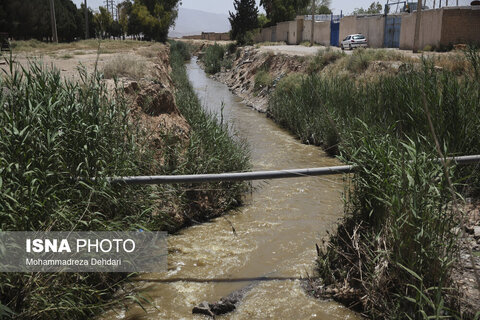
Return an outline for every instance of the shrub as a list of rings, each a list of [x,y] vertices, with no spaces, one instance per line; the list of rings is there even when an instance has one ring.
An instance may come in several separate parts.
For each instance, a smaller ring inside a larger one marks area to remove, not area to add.
[[[202,58],[202,60],[205,66],[205,71],[210,74],[214,74],[220,71],[222,66],[222,62],[224,58],[225,52],[225,48],[222,46],[215,43],[213,46],[209,46],[206,48],[205,53]]]
[[[178,174],[195,174],[229,172],[241,172],[250,168],[250,158],[248,148],[244,140],[236,136],[233,130],[228,124],[218,120],[216,115],[207,113],[202,107],[187,77],[183,57],[172,48],[171,52],[172,78],[175,84],[177,106],[192,128],[192,132],[187,150],[172,156],[176,162],[185,157],[185,163],[179,166],[182,170]],[[220,182],[205,184],[205,191],[200,191],[198,187],[185,186],[185,190],[195,189],[188,191],[188,199],[194,203],[203,202],[208,198],[208,211],[201,207],[194,208],[189,215],[200,221],[220,215],[224,211],[235,207],[242,203],[242,196],[247,189],[248,185],[240,182]]]
[[[434,51],[434,47],[430,45],[426,45],[423,49],[423,51],[427,52]]]
[[[268,73],[270,72],[263,70],[261,70],[256,73],[255,78],[254,90],[257,92],[265,88],[266,88],[270,87],[273,83],[273,81],[272,76]]]
[[[113,57],[105,64],[103,68],[103,72],[104,76],[108,79],[122,77],[127,77],[136,80],[138,80],[146,76],[147,72],[146,61],[140,60],[136,57],[125,55],[118,55]]]
[[[155,206],[151,188],[141,189],[125,186],[115,187],[105,181],[104,177],[149,174],[152,153],[143,145],[144,137],[136,130],[137,124],[129,119],[129,109],[119,91],[110,95],[99,74],[88,76],[84,69],[80,73],[80,83],[70,82],[61,78],[59,71],[48,69],[33,61],[29,66],[17,70],[10,63],[10,73],[0,78],[0,144],[0,229],[5,231],[70,230],[81,231],[96,230],[100,231],[148,229],[155,226],[166,225],[164,215],[152,216],[151,213]],[[111,303],[109,300],[126,276],[125,274],[74,274],[2,273],[0,277],[0,311],[9,308],[21,319],[49,319],[58,318],[81,319],[90,318]]]
[[[318,52],[311,60],[307,69],[308,74],[309,73],[313,73],[321,71],[323,68],[329,64],[333,63],[339,59],[346,56],[346,54],[342,52],[335,51],[328,47],[328,48],[320,50]]]
[[[345,219],[337,233],[331,237],[329,245],[318,260],[320,275],[327,285],[333,284],[343,287],[346,283],[357,292],[357,299],[361,301],[362,307],[372,318],[391,319],[425,319],[439,314],[453,316],[455,309],[449,298],[454,293],[451,287],[450,273],[456,254],[456,235],[453,230],[459,218],[452,205],[452,197],[441,163],[432,160],[437,157],[436,153],[421,152],[425,143],[421,136],[415,141],[401,142],[386,130],[380,136],[378,131],[361,124],[362,129],[346,139],[343,160],[358,167],[346,190]]]
[[[238,46],[236,43],[233,42],[227,45],[227,50],[229,54],[233,54],[236,53]]]
[[[192,51],[191,45],[181,41],[170,41],[170,48],[171,52],[175,52],[176,55],[181,55],[185,62],[186,61],[190,60],[191,56],[191,49]]]

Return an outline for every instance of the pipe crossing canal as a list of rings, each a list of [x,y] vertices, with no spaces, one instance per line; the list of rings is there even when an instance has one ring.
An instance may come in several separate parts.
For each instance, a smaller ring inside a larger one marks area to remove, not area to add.
[[[139,279],[152,280],[136,282],[139,292],[151,298],[152,306],[146,305],[147,313],[134,303],[126,310],[112,310],[103,315],[101,319],[204,319],[204,315],[192,315],[192,309],[203,301],[214,302],[244,287],[255,284],[245,295],[235,311],[216,319],[360,319],[360,317],[346,308],[334,302],[317,300],[308,296],[301,287],[299,279],[313,273],[316,254],[315,243],[319,243],[326,235],[327,230],[332,231],[343,213],[343,179],[341,175],[331,176],[254,182],[255,191],[249,195],[245,205],[227,216],[237,232],[234,236],[230,223],[223,218],[189,228],[169,237],[168,272],[156,274],[142,274]],[[187,66],[188,76],[203,105],[210,111],[220,114],[223,105],[223,118],[231,123],[239,136],[247,140],[251,150],[253,170],[264,171],[291,168],[302,168],[340,166],[340,162],[329,157],[319,148],[302,144],[263,115],[244,105],[239,98],[233,95],[226,86],[209,78],[193,59]]]

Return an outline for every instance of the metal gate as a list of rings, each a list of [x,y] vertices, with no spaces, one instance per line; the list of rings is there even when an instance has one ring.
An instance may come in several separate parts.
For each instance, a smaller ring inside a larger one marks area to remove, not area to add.
[[[331,30],[330,45],[333,46],[338,46],[339,44],[339,38],[340,22],[332,19],[331,24]]]
[[[271,38],[271,42],[276,42],[276,26],[273,26],[272,29]]]
[[[387,48],[399,48],[400,40],[401,20],[402,20],[401,16],[387,16],[386,19],[385,24],[384,47]]]

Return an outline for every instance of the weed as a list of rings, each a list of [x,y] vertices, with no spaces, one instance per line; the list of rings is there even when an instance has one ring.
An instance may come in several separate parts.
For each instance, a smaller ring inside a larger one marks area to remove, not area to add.
[[[280,81],[269,102],[269,113],[278,123],[288,128],[304,142],[322,145],[328,151],[340,152],[343,160],[357,166],[358,170],[346,189],[346,219],[330,239],[328,246],[318,261],[320,275],[326,283],[342,287],[346,283],[359,294],[354,300],[362,303],[362,309],[374,318],[395,319],[399,318],[422,319],[455,316],[457,309],[452,298],[455,294],[449,275],[456,256],[456,236],[452,231],[460,218],[452,207],[453,196],[441,164],[431,160],[438,157],[431,131],[435,131],[443,154],[455,155],[480,154],[480,103],[480,85],[476,72],[465,72],[460,76],[457,70],[434,68],[435,59],[424,59],[420,67],[408,67],[397,74],[382,75],[375,82],[359,81],[348,75],[324,74],[311,74],[296,80],[292,75]],[[365,70],[369,62],[378,59],[403,59],[395,53],[358,50],[348,60],[351,71]],[[477,192],[480,188],[478,169],[472,168],[449,168],[450,174],[468,187],[467,192]],[[473,48],[465,57],[474,71],[479,55]],[[424,104],[429,108],[433,129],[428,124]]]
[[[246,171],[250,166],[248,148],[245,141],[236,136],[231,135],[232,130],[226,123],[220,122],[214,114],[210,114],[204,111],[187,77],[184,64],[185,58],[181,52],[175,50],[176,46],[171,46],[172,77],[176,88],[176,100],[179,109],[191,126],[193,132],[190,138],[191,140],[184,157],[189,160],[182,166],[184,174],[203,173],[236,172]],[[192,216],[202,220],[209,217],[217,216],[226,210],[239,205],[242,201],[242,195],[247,189],[247,184],[231,182],[216,183],[206,184],[206,191],[189,191],[189,199],[195,202],[204,201],[208,198],[210,211],[205,214],[205,208],[198,208],[191,212]],[[203,218],[200,216],[203,210]]]
[[[15,68],[10,60],[10,72],[0,79],[0,118],[0,229],[16,231],[53,230],[97,230],[102,231],[147,229],[164,224],[163,214],[155,218],[150,214],[155,206],[151,188],[143,190],[123,186],[119,188],[106,183],[104,177],[112,176],[147,174],[152,157],[143,144],[144,139],[136,130],[137,125],[129,120],[129,109],[119,91],[110,95],[98,74],[89,77],[84,69],[80,71],[80,82],[70,82],[61,78],[59,71],[48,69],[34,61],[24,68]],[[0,273],[1,310],[12,310],[20,319],[47,319],[58,318],[81,319],[89,318],[113,303],[109,300],[120,283],[125,280],[125,275],[115,274],[76,274]]]
[[[360,123],[358,131],[345,138],[344,160],[359,167],[346,189],[345,220],[335,235],[330,238],[330,244],[318,259],[320,275],[328,285],[349,283],[350,287],[360,290],[358,300],[362,296],[362,309],[374,318],[391,319],[425,319],[436,315],[451,316],[454,311],[448,309],[449,296],[454,295],[451,287],[450,271],[456,255],[456,236],[452,231],[457,224],[458,218],[451,206],[452,197],[441,164],[433,160],[437,155],[433,152],[421,152],[426,142],[423,137],[403,143],[385,129],[383,135],[379,135],[377,130]]]
[[[125,55],[118,55],[113,57],[104,65],[103,70],[104,76],[108,79],[122,77],[128,77],[132,79],[139,80],[147,74],[147,69],[145,61],[140,60],[136,57]]]
[[[335,62],[339,59],[346,56],[346,54],[342,52],[335,51],[328,47],[328,48],[320,50],[319,51],[311,60],[307,69],[308,73],[313,73],[321,71],[327,65]]]
[[[212,46],[208,46],[205,51],[205,53],[202,58],[202,60],[205,66],[205,71],[210,74],[214,74],[220,71],[221,69],[225,54],[225,48],[216,43]]]
[[[255,81],[254,88],[255,92],[257,92],[263,89],[268,88],[273,84],[273,80],[272,77],[268,71],[263,70],[259,70],[255,75]]]

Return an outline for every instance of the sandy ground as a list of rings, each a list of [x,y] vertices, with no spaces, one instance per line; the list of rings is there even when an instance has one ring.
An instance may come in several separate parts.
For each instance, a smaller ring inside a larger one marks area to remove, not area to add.
[[[328,48],[324,46],[319,46],[309,47],[301,45],[271,45],[269,46],[260,46],[259,49],[261,52],[279,54],[283,54],[293,56],[310,56],[315,55],[319,51]],[[449,53],[430,52],[418,53],[414,53],[410,50],[402,50],[391,48],[382,48],[379,50],[389,50],[398,52],[406,56],[419,58],[423,55],[430,56],[434,56],[450,54],[455,54],[455,52],[453,51]],[[343,51],[338,47],[328,47],[332,50],[337,51]],[[348,55],[353,54],[354,50],[343,50]]]
[[[14,63],[23,66],[28,66],[29,61],[36,61],[48,66],[52,66],[60,71],[62,76],[68,79],[78,80],[79,76],[78,67],[85,67],[89,73],[93,72],[96,68],[101,72],[106,64],[119,56],[129,56],[136,60],[145,62],[148,69],[153,68],[154,64],[151,60],[139,54],[139,48],[127,48],[110,53],[102,53],[98,54],[97,50],[60,50],[47,53],[41,52],[26,52],[14,53],[12,55]],[[0,68],[4,70],[8,70],[7,62],[2,59],[0,61]]]

